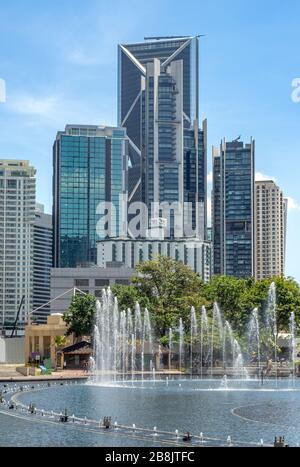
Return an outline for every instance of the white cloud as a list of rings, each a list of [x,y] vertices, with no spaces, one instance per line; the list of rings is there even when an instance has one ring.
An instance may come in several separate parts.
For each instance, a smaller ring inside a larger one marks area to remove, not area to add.
[[[76,65],[85,66],[89,66],[97,64],[100,61],[95,57],[89,56],[80,50],[78,49],[73,51],[67,55],[67,60],[71,63]]]
[[[213,181],[213,173],[214,172],[210,171],[207,176],[207,183],[212,183]]]
[[[288,211],[294,211],[292,210],[300,211],[300,206],[294,198],[287,196],[284,197],[288,200]],[[255,177],[256,181],[267,181],[272,180],[277,183],[277,179],[275,177],[269,176],[260,172],[255,173]]]
[[[0,78],[0,103],[5,103],[6,101],[6,84],[5,80]]]
[[[286,198],[288,201],[288,209],[289,211],[293,210],[297,210],[300,211],[300,205],[291,197],[286,197]]]
[[[23,94],[25,95],[14,96],[9,102],[9,107],[14,111],[18,113],[30,115],[41,116],[50,116],[57,109],[59,102],[58,96],[36,97]]]
[[[255,176],[255,180],[258,181],[267,181],[271,180],[275,182],[276,182],[276,178],[272,176],[267,175],[261,172],[256,172]]]
[[[27,127],[46,126],[49,128],[54,128],[54,130],[63,129],[67,123],[82,124],[100,124],[100,121],[107,125],[113,125],[115,117],[112,111],[111,101],[108,99],[102,101],[102,107],[99,109],[92,107],[88,101],[83,101],[79,99],[68,99],[63,92],[45,96],[45,92],[43,95],[17,94],[11,96],[8,102],[8,107],[9,111],[22,116],[25,115],[27,117],[22,120]]]

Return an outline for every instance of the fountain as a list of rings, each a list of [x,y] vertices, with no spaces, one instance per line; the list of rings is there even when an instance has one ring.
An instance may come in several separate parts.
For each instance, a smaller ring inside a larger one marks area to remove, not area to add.
[[[251,318],[249,325],[249,333],[248,340],[249,350],[252,362],[257,364],[257,375],[259,378],[261,366],[260,338],[260,329],[258,315],[258,310],[259,309],[255,308],[252,313]]]
[[[179,371],[181,372],[183,367],[184,349],[184,331],[183,322],[182,318],[180,318],[179,327]]]
[[[173,332],[171,328],[169,330],[169,341],[168,345],[169,349],[169,369],[171,372],[172,359],[172,355],[173,339]]]
[[[142,314],[139,304],[137,302],[133,315],[130,309],[119,311],[117,299],[113,297],[112,290],[108,289],[103,291],[101,301],[97,301],[96,308],[96,316],[94,330],[94,357],[91,358],[91,366],[93,370],[93,382],[111,381],[112,377],[116,381],[117,373],[121,374],[122,380],[125,384],[127,376],[130,370],[132,381],[133,381],[136,371],[141,371],[142,380],[146,371],[150,372],[150,368],[145,368],[145,350],[152,359],[153,353],[152,332],[150,318],[148,310]]]
[[[278,336],[277,323],[276,300],[276,290],[275,283],[272,283],[269,289],[268,296],[266,316],[266,327],[270,330],[271,336],[274,340],[273,341],[273,345],[274,349],[273,353],[274,357],[275,368],[276,386],[278,378],[277,345],[277,340]]]
[[[201,318],[201,326],[200,347],[200,360],[201,378],[203,378],[203,366],[205,362],[206,364],[207,358],[207,351],[205,355],[204,350],[206,345],[207,348],[208,334],[208,328],[209,330],[208,323],[208,318],[206,309],[203,305],[202,309]]]
[[[228,388],[228,382],[227,375],[224,375],[224,376],[221,382],[221,388],[224,388],[226,391]]]
[[[94,332],[94,355],[90,360],[90,367],[93,373],[91,382],[98,383],[109,382],[121,380],[125,387],[129,378],[134,386],[138,375],[143,383],[146,378],[158,382],[162,370],[174,371],[175,359],[181,372],[187,367],[192,381],[195,376],[206,377],[227,377],[221,381],[221,387],[227,389],[229,379],[245,380],[251,377],[265,379],[274,376],[277,384],[279,370],[277,361],[278,347],[278,334],[275,284],[271,284],[269,291],[265,315],[256,308],[251,313],[244,337],[239,336],[222,314],[220,307],[215,303],[211,312],[202,307],[198,320],[196,308],[191,308],[189,324],[189,328],[185,329],[183,318],[179,318],[178,325],[169,328],[165,350],[153,333],[152,319],[148,309],[141,310],[140,305],[136,304],[133,313],[130,309],[120,311],[117,300],[109,289],[103,291],[101,300],[97,302]],[[291,367],[291,375],[295,380],[297,355],[295,314],[291,313],[289,329],[289,348]],[[167,363],[162,357],[167,354],[168,358]],[[167,387],[170,380],[164,378]],[[273,364],[275,360],[275,370],[271,371]]]
[[[219,307],[217,303],[214,303],[211,330],[211,347],[210,351],[211,363],[211,376],[213,376],[213,372],[215,360],[214,361],[215,355],[215,351],[223,340],[223,329],[224,331],[221,314]],[[217,330],[217,335],[216,333]]]
[[[190,327],[190,370],[191,380],[193,376],[193,342],[195,338],[198,334],[197,320],[196,316],[196,312],[194,307],[191,308]]]
[[[290,336],[290,343],[289,348],[290,360],[292,364],[292,369],[293,385],[293,387],[295,383],[296,365],[297,351],[295,334],[296,328],[295,318],[295,314],[293,311],[290,318],[289,326]]]

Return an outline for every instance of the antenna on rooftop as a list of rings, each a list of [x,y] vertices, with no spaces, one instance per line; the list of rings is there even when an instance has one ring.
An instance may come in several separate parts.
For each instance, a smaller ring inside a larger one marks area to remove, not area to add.
[[[233,142],[237,142],[240,141],[241,137],[241,135],[239,136],[234,140],[233,141]]]

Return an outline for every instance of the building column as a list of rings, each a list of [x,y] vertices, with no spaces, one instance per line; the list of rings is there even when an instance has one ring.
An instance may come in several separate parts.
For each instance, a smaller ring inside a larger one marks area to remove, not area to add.
[[[31,351],[30,338],[31,337],[27,334],[25,334],[25,364],[29,363],[28,362]]]
[[[41,361],[44,357],[44,340],[43,336],[39,336],[39,353],[41,357]]]
[[[56,365],[56,351],[54,338],[55,337],[51,336],[50,341],[50,356],[53,369]]]

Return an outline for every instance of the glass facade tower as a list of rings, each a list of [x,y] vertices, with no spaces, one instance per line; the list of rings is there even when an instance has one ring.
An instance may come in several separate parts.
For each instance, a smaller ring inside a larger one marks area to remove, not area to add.
[[[155,38],[142,43],[119,45],[119,102],[118,114],[120,126],[126,127],[129,140],[129,202],[142,201],[151,209],[152,203],[179,203],[183,207],[185,203],[190,203],[191,225],[197,236],[205,238],[207,210],[206,198],[207,134],[206,120],[201,131],[199,127],[199,37],[180,37],[178,38]],[[175,233],[171,224],[170,237]],[[182,218],[184,224],[187,220]]]
[[[230,142],[223,140],[219,151],[214,147],[213,152],[213,210],[212,214],[213,228],[214,273],[232,276],[240,278],[253,276],[255,272],[255,223],[254,208],[255,198],[254,194],[255,172],[255,143],[253,139],[249,145],[237,140]]]
[[[122,232],[124,219],[123,210],[120,206],[120,195],[125,195],[127,190],[127,178],[126,174],[127,160],[127,141],[125,129],[108,127],[68,125],[64,132],[59,132],[54,144],[53,215],[54,245],[54,267],[75,267],[82,263],[97,263],[96,242],[108,236],[104,222],[100,231],[98,222],[108,213],[104,209],[98,210],[99,203],[111,203],[113,208],[109,213],[108,223],[112,226],[110,230],[115,237]]]

